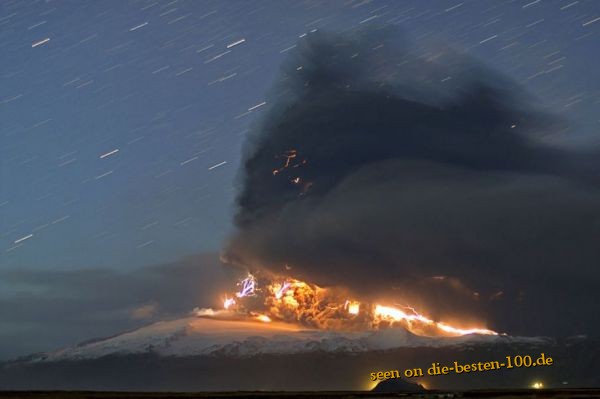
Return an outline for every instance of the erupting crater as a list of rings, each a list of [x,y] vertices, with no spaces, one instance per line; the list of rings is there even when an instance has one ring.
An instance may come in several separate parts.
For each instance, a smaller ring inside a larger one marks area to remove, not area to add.
[[[224,296],[222,312],[204,308],[198,312],[198,316],[237,320],[253,320],[269,323],[276,321],[294,324],[316,329],[343,331],[371,331],[396,326],[402,326],[415,335],[429,337],[454,337],[472,334],[487,335],[500,335],[495,331],[482,327],[471,326],[467,327],[452,325],[446,322],[433,320],[409,306],[385,305],[377,303],[362,302],[353,298],[345,299],[340,289],[324,288],[292,278],[265,278],[260,280],[251,273],[237,283],[238,291]]]

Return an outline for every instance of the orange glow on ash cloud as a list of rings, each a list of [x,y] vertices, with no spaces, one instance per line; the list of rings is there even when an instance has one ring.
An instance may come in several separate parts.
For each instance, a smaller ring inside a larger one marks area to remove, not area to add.
[[[399,325],[404,327],[414,334],[424,336],[460,336],[469,334],[498,335],[495,331],[482,327],[472,327],[465,328],[442,321],[436,321],[418,312],[412,307],[385,306],[377,303],[362,303],[356,300],[342,299],[342,293],[330,288],[326,289],[315,285],[291,278],[279,278],[272,281],[268,279],[261,285],[254,275],[250,274],[238,283],[239,291],[232,296],[226,296],[222,306],[238,318],[246,318],[268,323],[275,320],[300,324],[315,328],[338,330],[353,330],[376,329]]]

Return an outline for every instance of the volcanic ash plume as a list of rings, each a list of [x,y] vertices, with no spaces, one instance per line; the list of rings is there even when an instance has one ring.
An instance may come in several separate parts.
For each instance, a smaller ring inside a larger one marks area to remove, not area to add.
[[[575,333],[589,328],[600,309],[592,294],[600,281],[596,265],[600,255],[600,216],[599,166],[597,152],[568,150],[547,144],[557,121],[526,105],[533,100],[523,94],[515,84],[474,61],[440,46],[410,46],[395,30],[381,29],[343,35],[311,34],[301,40],[284,65],[281,76],[266,102],[271,109],[250,134],[246,147],[236,219],[236,231],[224,253],[229,263],[330,287],[341,287],[371,303],[409,304],[434,320],[487,322],[494,329],[515,333]]]
[[[232,320],[252,320],[265,323],[277,321],[321,329],[353,331],[373,330],[390,327],[401,326],[415,334],[423,336],[460,336],[468,334],[497,335],[497,332],[481,327],[460,327],[440,321],[435,321],[420,313],[411,306],[388,306],[376,303],[362,302],[355,299],[343,299],[348,293],[339,288],[323,288],[316,285],[291,278],[273,276],[258,278],[250,273],[238,282],[238,291],[234,294],[225,295],[223,302],[223,310],[196,309],[196,316]]]

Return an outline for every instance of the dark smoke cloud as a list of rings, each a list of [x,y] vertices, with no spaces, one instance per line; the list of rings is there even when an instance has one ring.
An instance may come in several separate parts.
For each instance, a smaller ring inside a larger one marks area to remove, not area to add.
[[[600,198],[598,153],[559,148],[543,142],[559,122],[530,106],[536,100],[522,92],[516,84],[469,58],[441,46],[414,46],[394,31],[386,28],[343,35],[313,34],[302,40],[283,67],[280,79],[270,94],[271,110],[253,130],[247,144],[238,200],[237,231],[224,253],[231,263],[295,276],[325,285],[342,285],[374,299],[379,296],[412,303],[445,320],[471,315],[495,328],[515,334],[570,334],[593,331],[597,326],[600,246]]]

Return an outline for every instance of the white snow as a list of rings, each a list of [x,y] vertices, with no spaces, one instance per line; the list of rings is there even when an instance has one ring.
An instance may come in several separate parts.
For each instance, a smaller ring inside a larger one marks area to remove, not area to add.
[[[459,337],[440,337],[434,338],[417,336],[400,327],[376,331],[342,332],[308,329],[295,325],[276,322],[266,323],[258,321],[217,319],[205,317],[190,317],[171,321],[158,322],[136,330],[105,339],[72,347],[49,353],[41,360],[48,361],[91,359],[114,354],[139,354],[151,352],[165,356],[225,355],[230,356],[250,356],[260,354],[287,354],[318,351],[335,352],[359,352],[407,347],[437,347],[499,342],[527,342],[533,344],[546,342],[546,338],[471,335]]]

